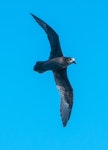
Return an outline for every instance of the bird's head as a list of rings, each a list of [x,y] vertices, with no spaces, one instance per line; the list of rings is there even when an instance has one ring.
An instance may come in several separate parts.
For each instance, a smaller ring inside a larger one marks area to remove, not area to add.
[[[67,57],[65,57],[65,60],[68,65],[72,64],[76,64],[75,58]]]

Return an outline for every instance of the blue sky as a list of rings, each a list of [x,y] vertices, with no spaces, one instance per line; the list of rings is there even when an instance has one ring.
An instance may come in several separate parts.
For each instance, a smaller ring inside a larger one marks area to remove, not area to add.
[[[84,0],[70,0],[64,1],[59,0],[51,1],[48,0],[44,1],[24,0],[15,1],[11,0],[9,1],[5,0],[0,2],[0,78],[0,150],[43,150],[66,150],[70,149],[77,150],[108,150],[108,60],[108,1],[92,0],[88,1]],[[54,28],[57,33],[59,34],[61,45],[64,55],[75,57],[78,65],[71,65],[68,69],[68,73],[69,79],[74,89],[74,104],[71,117],[66,128],[63,128],[62,125],[59,111],[60,97],[55,85],[52,72],[47,72],[41,75],[33,71],[33,66],[37,60],[46,60],[49,56],[50,48],[48,40],[45,33],[29,14],[30,11],[45,21]]]

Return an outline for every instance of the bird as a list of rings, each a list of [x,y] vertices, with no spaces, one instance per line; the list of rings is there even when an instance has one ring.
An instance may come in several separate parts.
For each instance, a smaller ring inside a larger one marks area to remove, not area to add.
[[[71,64],[76,64],[75,58],[71,57],[66,57],[64,56],[61,48],[58,34],[55,32],[53,28],[52,28],[45,22],[35,15],[31,13],[30,14],[34,19],[43,29],[46,33],[49,41],[51,50],[50,53],[49,59],[45,61],[37,61],[35,65],[34,66],[34,71],[38,72],[39,73],[43,73],[47,71],[52,71],[53,73],[55,82],[60,94],[60,114],[63,126],[64,127],[66,127],[67,123],[70,118],[71,113],[73,105],[73,89],[69,81],[67,74],[67,67]]]

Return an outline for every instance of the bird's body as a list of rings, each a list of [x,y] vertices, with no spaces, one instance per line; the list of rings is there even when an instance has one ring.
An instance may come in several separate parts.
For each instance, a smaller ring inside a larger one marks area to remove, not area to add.
[[[64,69],[69,65],[66,61],[66,57],[56,57],[58,58],[53,58],[49,60],[45,61],[38,61],[34,67],[34,70],[40,73],[42,73],[49,70],[56,71],[58,71]]]
[[[51,70],[53,72],[55,81],[58,89],[60,93],[61,100],[60,107],[60,111],[63,124],[64,128],[65,127],[70,117],[71,112],[73,103],[73,89],[68,79],[67,74],[67,68],[69,64],[75,63],[75,59],[70,57],[64,57],[62,52],[59,40],[59,38],[56,32],[47,24],[39,18],[32,14],[31,14],[33,17],[42,28],[43,28],[47,35],[50,43],[51,49],[50,56],[48,60],[44,61],[37,61],[37,62],[34,67],[34,70],[40,73]]]

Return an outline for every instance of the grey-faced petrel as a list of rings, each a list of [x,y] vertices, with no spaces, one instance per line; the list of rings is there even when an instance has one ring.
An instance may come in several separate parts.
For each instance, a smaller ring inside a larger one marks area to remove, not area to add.
[[[40,73],[42,73],[46,71],[51,70],[53,72],[55,81],[58,89],[60,93],[61,100],[60,105],[60,112],[63,125],[65,127],[70,117],[71,112],[73,103],[73,89],[68,79],[67,74],[67,69],[68,65],[75,63],[76,63],[74,58],[68,57],[64,57],[62,52],[59,40],[59,38],[56,32],[46,23],[36,16],[31,13],[30,13],[39,25],[43,28],[47,35],[50,43],[51,49],[50,56],[48,60],[44,61],[37,61],[34,67],[34,71],[36,71]]]

